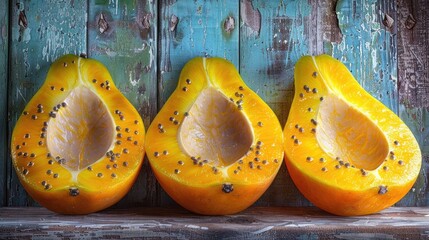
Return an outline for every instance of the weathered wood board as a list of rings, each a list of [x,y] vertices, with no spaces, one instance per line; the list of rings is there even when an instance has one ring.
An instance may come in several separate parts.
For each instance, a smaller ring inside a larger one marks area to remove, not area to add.
[[[200,56],[218,56],[226,58],[237,66],[239,53],[238,34],[239,5],[237,1],[169,1],[160,1],[159,11],[160,11],[159,19],[158,64],[159,68],[158,77],[158,109],[161,108],[176,87],[181,70],[186,62],[195,57]],[[161,192],[159,204],[163,206],[176,205],[160,187]]]
[[[406,200],[401,202],[400,206],[429,206],[429,94],[429,6],[426,0],[398,1],[397,18],[397,38],[398,46],[397,50],[398,60],[398,75],[399,115],[410,128],[413,132],[419,143],[423,156],[423,164],[420,176],[411,192],[407,196]]]
[[[6,206],[7,178],[8,175],[6,171],[8,156],[8,133],[7,135],[8,119],[7,103],[8,95],[8,54],[9,18],[9,13],[8,11],[9,7],[7,1],[2,1],[0,4],[0,82],[0,121],[1,119],[0,128],[0,195],[0,206]]]
[[[302,55],[327,53],[345,62],[362,86],[393,111],[398,114],[412,130],[419,142],[424,160],[421,174],[414,187],[397,206],[429,206],[429,53],[429,7],[425,0],[371,0],[329,1],[319,0],[297,1],[227,0],[215,1],[190,0],[146,1],[105,0],[75,1],[71,0],[53,1],[10,0],[0,2],[0,76],[4,76],[0,88],[0,117],[4,124],[0,124],[1,133],[0,146],[0,206],[33,206],[37,204],[27,196],[20,184],[10,164],[8,142],[16,120],[26,104],[43,82],[51,62],[64,53],[85,54],[105,63],[119,88],[142,115],[146,128],[175,88],[182,67],[190,59],[197,56],[220,56],[230,60],[239,70],[247,84],[269,104],[277,115],[281,124],[285,125],[294,92],[293,79],[294,64]],[[121,208],[141,206],[176,206],[157,183],[146,161],[138,180],[130,193],[116,206]],[[261,206],[305,206],[312,205],[296,190],[284,165],[271,187],[255,205]]]
[[[13,239],[54,239],[58,238],[75,239],[132,239],[136,238],[165,239],[427,239],[429,235],[429,208],[391,208],[374,215],[344,218],[327,214],[315,208],[268,208],[254,207],[236,215],[224,216],[203,216],[192,214],[182,209],[154,208],[144,208],[121,210],[110,210],[84,216],[67,216],[54,214],[43,208],[3,208],[0,212],[0,238]]]
[[[87,5],[86,1],[10,1],[10,22],[11,39],[9,43],[10,58],[9,59],[8,110],[9,119],[8,124],[8,140],[10,138],[13,128],[18,117],[22,112],[25,106],[39,88],[44,81],[50,65],[54,60],[62,55],[69,53],[79,54],[86,51],[86,17]],[[11,160],[8,158],[7,180],[8,184],[7,189],[7,205],[18,206],[35,205],[34,201],[28,197],[26,193],[20,184],[11,165]]]
[[[102,62],[109,70],[116,85],[129,101],[135,106],[142,117],[146,128],[148,127],[157,112],[157,3],[152,1],[101,1],[93,0],[89,2],[88,37],[88,56]],[[145,161],[143,168],[135,185],[126,197],[119,203],[118,207],[156,204],[159,192],[158,187],[147,161]]]

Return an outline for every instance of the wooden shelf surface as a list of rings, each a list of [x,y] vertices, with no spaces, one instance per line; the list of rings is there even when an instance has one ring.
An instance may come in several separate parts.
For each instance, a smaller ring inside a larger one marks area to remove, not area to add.
[[[373,215],[353,217],[343,217],[331,215],[316,208],[266,207],[254,207],[238,214],[227,216],[204,216],[193,214],[182,209],[174,208],[109,209],[101,212],[82,216],[71,216],[55,214],[43,208],[8,208],[0,208],[0,239],[8,238],[15,239],[49,239],[56,238],[79,239],[91,238],[112,239],[136,238],[171,239],[269,239],[282,238],[305,239],[399,239],[429,239],[429,207],[397,208],[393,207]]]

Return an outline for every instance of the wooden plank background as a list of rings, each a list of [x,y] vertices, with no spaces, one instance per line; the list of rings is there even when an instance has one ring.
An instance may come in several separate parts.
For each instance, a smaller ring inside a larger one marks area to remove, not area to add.
[[[218,56],[226,58],[236,65],[246,83],[273,108],[283,126],[286,122],[293,95],[293,67],[301,55],[328,53],[341,60],[347,65],[364,88],[400,116],[411,129],[419,142],[423,155],[423,165],[421,173],[414,187],[397,206],[429,206],[429,37],[429,7],[426,0],[339,0],[335,1],[315,0],[292,1],[234,0],[205,1],[201,0],[134,1],[116,0],[61,1],[47,0],[40,1],[20,0],[0,1],[0,74],[2,82],[0,86],[0,188],[0,206],[37,206],[35,202],[25,194],[11,166],[8,144],[16,120],[26,104],[43,82],[51,62],[65,53],[86,54],[103,62],[109,69],[119,88],[139,111],[147,127],[174,89],[181,69],[188,60],[196,56]],[[146,160],[139,178],[129,194],[114,207],[119,208],[141,206],[177,206],[156,182]],[[311,204],[296,190],[284,165],[273,184],[255,205],[260,206],[307,206]]]

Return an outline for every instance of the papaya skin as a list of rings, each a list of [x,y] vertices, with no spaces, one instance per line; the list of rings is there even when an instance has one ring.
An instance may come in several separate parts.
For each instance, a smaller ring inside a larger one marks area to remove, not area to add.
[[[116,87],[106,67],[96,60],[69,55],[65,55],[53,62],[48,72],[44,83],[25,107],[14,128],[11,140],[11,148],[12,164],[23,187],[32,198],[41,205],[52,211],[63,214],[86,214],[102,210],[116,203],[125,196],[135,182],[143,162],[145,130],[142,119],[137,111]]]
[[[233,64],[224,59],[215,57],[211,58],[193,58],[182,69],[177,87],[149,127],[146,138],[146,150],[151,167],[159,183],[172,199],[191,212],[206,215],[221,215],[234,214],[245,209],[254,203],[266,190],[271,184],[281,165],[284,156],[282,131],[278,119],[265,102],[246,86]]]
[[[362,88],[344,64],[328,55],[304,56],[295,65],[295,95],[284,130],[285,142],[285,160],[288,171],[293,181],[301,193],[316,206],[334,215],[349,216],[373,214],[391,206],[404,197],[414,184],[420,172],[422,159],[419,146],[411,131],[398,116]]]

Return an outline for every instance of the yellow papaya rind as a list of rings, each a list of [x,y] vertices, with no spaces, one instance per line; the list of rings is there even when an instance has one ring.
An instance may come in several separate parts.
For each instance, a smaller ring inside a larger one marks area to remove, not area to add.
[[[187,63],[182,70],[177,87],[149,127],[146,138],[146,150],[150,164],[159,182],[165,191],[178,203],[189,210],[197,213],[209,215],[220,215],[236,213],[246,208],[259,198],[272,182],[280,167],[283,160],[284,152],[282,148],[283,142],[282,130],[279,121],[268,105],[261,100],[250,88],[245,85],[233,64],[221,58],[194,58]],[[241,100],[241,111],[246,117],[253,132],[253,139],[251,147],[245,156],[230,165],[216,168],[209,164],[195,165],[191,157],[183,151],[182,147],[178,141],[178,136],[181,124],[201,92],[207,87],[213,87],[234,103]],[[227,194],[222,190],[225,183],[233,186],[234,190]],[[169,120],[173,116],[177,123]],[[264,144],[257,147],[259,141]],[[254,162],[256,157],[261,162]],[[185,171],[182,166],[188,166]],[[178,164],[179,160],[184,165]],[[163,154],[166,150],[167,155]]]
[[[285,139],[285,161],[289,172],[295,184],[307,199],[320,208],[331,213],[339,215],[361,215],[375,213],[392,205],[400,200],[410,189],[414,183],[419,173],[421,165],[421,153],[417,142],[409,128],[405,125],[401,119],[362,88],[349,71],[341,62],[327,55],[313,56],[304,56],[298,61],[295,67],[295,95],[284,131]],[[367,170],[339,164],[341,160],[325,152],[315,136],[318,131],[301,131],[296,127],[297,123],[304,130],[317,129],[312,119],[316,119],[319,111],[320,105],[331,97],[337,97],[350,104],[350,108],[361,112],[385,134],[381,141],[386,141],[386,148],[384,160],[373,169]],[[321,156],[324,161],[318,161]]]
[[[27,105],[17,122],[12,135],[11,144],[11,152],[13,165],[20,181],[30,196],[43,206],[55,212],[66,214],[85,214],[101,210],[114,204],[124,197],[135,181],[143,162],[145,130],[142,119],[139,114],[129,101],[124,97],[116,87],[108,71],[103,64],[95,60],[78,57],[74,55],[65,55],[52,63],[44,83]],[[87,168],[73,174],[66,168],[53,156],[49,156],[49,150],[47,146],[47,130],[52,114],[61,114],[60,111],[52,111],[54,107],[62,103],[78,85],[87,88],[98,96],[108,110],[115,127],[122,126],[121,130],[115,129],[111,130],[114,135],[111,146],[108,151],[121,154],[113,161],[111,156],[104,156],[97,160]],[[72,192],[74,188],[78,188],[78,195],[72,197]],[[123,133],[122,139],[115,136],[117,132]],[[126,141],[129,134],[133,141]],[[39,103],[44,107],[41,114]],[[121,114],[114,113],[120,108]],[[113,166],[106,170],[107,165]],[[44,129],[44,122],[47,123]],[[129,131],[125,132],[126,127]]]

